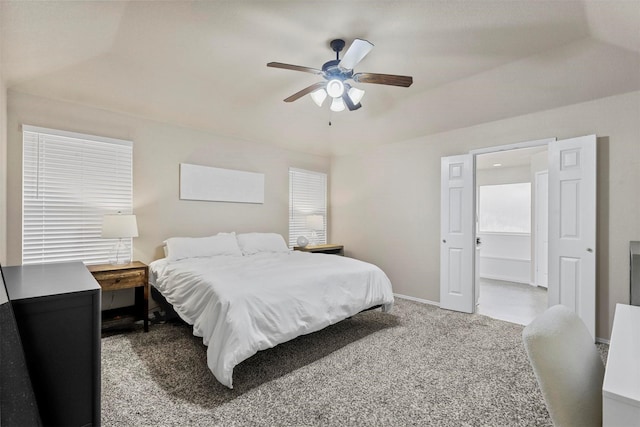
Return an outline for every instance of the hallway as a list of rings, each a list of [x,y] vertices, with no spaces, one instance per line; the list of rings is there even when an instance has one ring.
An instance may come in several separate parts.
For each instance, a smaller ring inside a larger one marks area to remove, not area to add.
[[[529,324],[535,317],[543,312],[547,307],[547,292],[546,288],[533,286],[526,284],[509,282],[497,280],[480,278],[480,291],[479,304],[477,309],[477,313],[493,318],[523,325]]]

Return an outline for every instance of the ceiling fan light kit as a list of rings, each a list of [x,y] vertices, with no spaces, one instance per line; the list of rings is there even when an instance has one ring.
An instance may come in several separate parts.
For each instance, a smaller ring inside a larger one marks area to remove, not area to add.
[[[361,100],[365,93],[365,91],[354,87],[351,87],[348,91],[348,95],[354,104],[358,104]]]
[[[339,97],[335,97],[332,101],[330,108],[331,111],[338,112],[342,111],[346,108],[343,99]]]
[[[318,107],[321,107],[323,103],[327,96],[327,91],[326,93],[325,89],[322,88],[310,93],[310,96],[314,102]]]
[[[333,39],[329,45],[336,54],[336,59],[327,62],[319,69],[276,62],[267,63],[267,67],[279,68],[305,72],[321,75],[326,81],[316,83],[286,98],[284,102],[292,102],[304,96],[309,94],[315,104],[321,107],[328,96],[332,98],[330,110],[336,112],[346,110],[353,111],[358,109],[362,106],[360,102],[366,91],[349,85],[346,80],[352,80],[359,83],[368,83],[406,87],[410,87],[413,81],[412,76],[406,76],[370,73],[354,73],[353,69],[372,49],[374,45],[368,41],[360,39],[355,39],[341,60],[338,56],[346,44],[343,39]]]
[[[329,96],[333,97],[331,98],[336,98],[341,97],[344,92],[344,85],[342,81],[338,79],[333,79],[329,81],[328,81],[326,86],[326,90]]]

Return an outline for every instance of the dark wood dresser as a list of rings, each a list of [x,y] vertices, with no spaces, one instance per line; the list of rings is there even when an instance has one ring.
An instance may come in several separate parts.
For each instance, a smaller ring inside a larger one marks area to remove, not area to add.
[[[23,345],[25,357],[43,425],[88,426],[100,426],[101,388],[101,294],[100,287],[83,263],[78,262],[3,267],[5,280]]]

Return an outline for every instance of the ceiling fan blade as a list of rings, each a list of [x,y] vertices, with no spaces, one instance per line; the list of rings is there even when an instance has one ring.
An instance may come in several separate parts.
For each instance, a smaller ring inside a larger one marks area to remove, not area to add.
[[[340,61],[339,66],[341,69],[348,70],[352,70],[372,49],[374,45],[368,41],[360,39],[355,39],[350,46]]]
[[[353,80],[357,82],[364,83],[368,83],[408,87],[413,83],[413,78],[410,76],[392,75],[388,74],[366,73],[358,73],[353,75]]]
[[[322,70],[317,69],[309,67],[294,65],[276,62],[271,62],[267,64],[267,67],[286,69],[290,70],[306,72],[319,75],[322,74]]]
[[[353,111],[358,109],[362,107],[362,103],[358,102],[359,103],[354,105],[350,97],[349,97],[347,92],[345,91],[342,96],[342,98],[345,104],[350,111]]]
[[[312,92],[321,88],[325,87],[326,83],[327,82],[319,82],[309,86],[283,100],[286,102],[292,102]]]

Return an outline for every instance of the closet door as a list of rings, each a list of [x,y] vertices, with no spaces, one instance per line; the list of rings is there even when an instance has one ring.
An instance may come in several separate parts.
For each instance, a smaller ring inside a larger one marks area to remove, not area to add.
[[[473,215],[469,214],[473,211],[473,158],[471,154],[446,157],[441,159],[441,236],[440,267],[440,308],[469,313],[473,313],[474,308],[473,285],[473,271],[475,251],[472,225]]]

